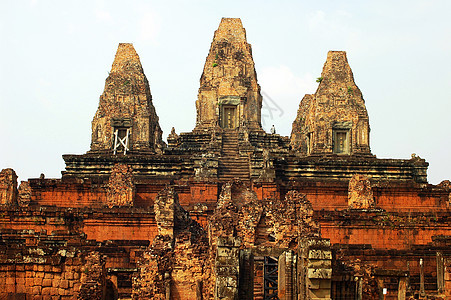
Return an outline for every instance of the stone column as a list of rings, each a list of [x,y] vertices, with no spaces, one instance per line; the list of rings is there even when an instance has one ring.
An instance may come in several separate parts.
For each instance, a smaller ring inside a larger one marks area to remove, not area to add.
[[[238,298],[239,263],[239,249],[241,242],[238,238],[232,237],[219,237],[217,241],[217,249],[215,263],[215,273],[216,277],[215,290],[215,300],[237,300]]]
[[[437,285],[438,293],[441,294],[444,292],[444,262],[443,253],[440,251],[439,250],[436,254],[437,268]]]
[[[306,239],[301,242],[301,269],[305,269],[299,273],[299,282],[301,294],[300,295],[300,299],[331,299],[332,255],[330,247],[330,241],[322,238],[309,238],[311,239]]]
[[[398,300],[405,300],[406,298],[406,291],[407,281],[407,277],[401,277],[399,278],[398,289]]]
[[[254,262],[253,264],[254,258],[251,249],[244,249],[240,251],[240,262],[239,291],[239,300],[249,300],[253,299],[254,281]]]
[[[356,277],[355,279],[357,287],[356,285],[356,288],[357,300],[362,300],[363,294],[363,278],[361,277]]]
[[[297,292],[296,287],[296,278],[295,274],[296,268],[296,255],[294,255],[293,251],[289,250],[284,252],[279,256],[278,263],[278,298],[281,300],[295,300]]]
[[[383,290],[384,286],[384,281],[383,277],[379,277],[377,278],[377,282],[379,293],[379,300],[384,300]]]
[[[167,271],[164,275],[165,281],[165,300],[171,300],[171,284],[170,275]]]
[[[444,258],[444,292],[445,296],[447,296],[451,297],[451,258],[447,258]]]
[[[422,258],[420,258],[420,296],[423,297],[425,296],[425,290],[424,273],[424,263]]]

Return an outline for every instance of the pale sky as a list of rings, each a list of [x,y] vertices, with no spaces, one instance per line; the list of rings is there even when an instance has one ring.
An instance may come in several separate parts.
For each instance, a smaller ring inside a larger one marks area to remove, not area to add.
[[[177,133],[191,131],[195,122],[195,104],[200,78],[213,36],[222,17],[240,17],[251,45],[258,78],[266,104],[262,112],[264,129],[268,130],[273,123],[280,134],[289,136],[299,103],[303,96],[314,92],[329,50],[345,50],[357,84],[363,93],[370,119],[371,150],[377,157],[409,159],[413,152],[430,162],[428,181],[434,185],[445,179],[451,179],[451,17],[451,0],[417,0],[339,1],[333,0],[299,1],[88,1],[1,0],[0,5],[0,169],[12,167],[22,180],[39,177],[42,172],[49,178],[59,178],[64,167],[63,154],[82,154],[89,150],[92,120],[119,42],[133,42],[147,76],[165,140],[173,125]]]

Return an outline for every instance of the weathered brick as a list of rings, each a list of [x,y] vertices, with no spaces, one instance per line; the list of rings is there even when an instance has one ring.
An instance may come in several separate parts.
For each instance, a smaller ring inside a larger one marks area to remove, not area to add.
[[[14,284],[6,284],[6,293],[16,293],[16,285]]]
[[[15,281],[16,282],[14,277],[7,277],[6,280],[6,284],[9,285],[15,285]]]
[[[64,278],[68,280],[70,280],[74,279],[74,273],[66,271],[64,274]]]
[[[51,287],[53,288],[50,288],[50,295],[54,296],[58,296],[59,294],[59,289],[55,287]]]
[[[60,288],[67,289],[69,286],[69,281],[67,280],[61,280],[60,284],[59,285]]]
[[[60,282],[62,281],[59,280],[54,278],[52,281],[52,287],[58,288],[60,286]]]
[[[52,288],[48,286],[45,286],[44,288],[44,285],[41,292],[43,296],[46,295],[51,295]]]
[[[53,280],[51,279],[43,279],[42,284],[43,287],[51,287],[52,285]]]
[[[33,281],[33,285],[37,286],[41,286],[42,284],[43,279],[40,277],[35,277]]]

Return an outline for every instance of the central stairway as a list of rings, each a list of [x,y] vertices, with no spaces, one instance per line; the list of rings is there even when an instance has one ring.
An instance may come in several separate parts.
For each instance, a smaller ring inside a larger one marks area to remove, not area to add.
[[[222,155],[219,161],[218,178],[222,181],[227,181],[235,179],[245,180],[249,180],[250,177],[249,172],[249,159],[245,157],[241,157],[239,153],[238,142],[238,130],[224,130],[222,138]]]

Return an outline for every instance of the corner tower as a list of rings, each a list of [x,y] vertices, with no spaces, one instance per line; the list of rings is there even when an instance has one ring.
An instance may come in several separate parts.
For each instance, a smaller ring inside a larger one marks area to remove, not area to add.
[[[200,87],[196,103],[197,117],[195,131],[204,130],[220,127],[226,129],[233,129],[245,126],[249,129],[262,131],[261,124],[261,113],[262,99],[253,61],[251,46],[246,40],[246,33],[239,18],[222,18],[218,29],[216,30],[200,81]]]
[[[110,73],[106,80],[104,91],[99,100],[99,106],[92,122],[91,153],[111,153],[115,154],[132,152],[139,153],[148,152],[152,153],[162,147],[162,132],[159,125],[159,120],[154,107],[148,81],[144,73],[139,57],[131,43],[120,43],[118,47]]]
[[[342,51],[329,51],[321,76],[318,80],[321,81],[314,95],[305,95],[300,104],[296,119],[293,123],[291,138],[291,147],[304,155],[322,155],[326,154],[347,155],[371,155],[369,143],[369,119],[362,93],[355,83],[352,71],[347,61],[346,52]]]

